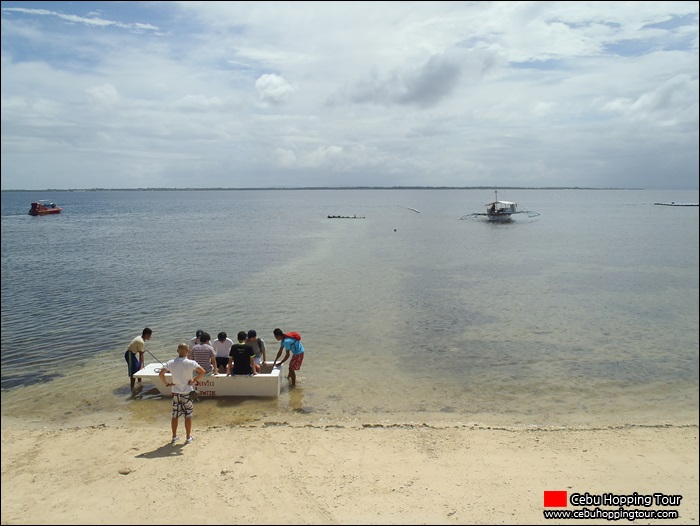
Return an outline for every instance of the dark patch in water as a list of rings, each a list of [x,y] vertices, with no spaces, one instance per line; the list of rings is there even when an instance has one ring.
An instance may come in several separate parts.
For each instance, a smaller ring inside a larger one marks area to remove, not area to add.
[[[17,377],[3,377],[1,381],[1,389],[4,391],[13,389],[19,387],[24,387],[36,384],[40,384],[52,381],[53,379],[63,377],[64,375],[57,373],[45,373],[37,376],[25,377],[27,376]]]

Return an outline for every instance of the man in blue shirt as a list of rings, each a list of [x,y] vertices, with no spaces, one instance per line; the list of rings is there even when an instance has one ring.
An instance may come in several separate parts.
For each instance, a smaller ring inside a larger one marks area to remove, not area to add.
[[[289,364],[289,378],[291,386],[295,386],[296,380],[296,373],[300,368],[302,364],[304,356],[304,348],[299,338],[293,337],[289,334],[285,334],[281,329],[277,328],[272,332],[276,339],[280,342],[280,347],[272,367],[276,366],[283,350],[286,351],[285,357],[279,362],[280,367],[289,357],[291,352],[292,357]]]

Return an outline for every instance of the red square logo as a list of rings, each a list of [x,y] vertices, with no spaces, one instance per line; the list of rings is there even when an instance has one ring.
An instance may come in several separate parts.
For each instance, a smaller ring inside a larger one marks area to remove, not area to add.
[[[544,491],[544,507],[567,507],[567,491]]]

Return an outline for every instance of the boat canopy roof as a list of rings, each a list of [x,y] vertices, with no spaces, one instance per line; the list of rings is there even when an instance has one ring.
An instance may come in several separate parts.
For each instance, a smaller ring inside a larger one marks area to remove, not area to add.
[[[499,201],[490,202],[485,205],[485,206],[498,205],[513,205],[517,204],[515,202],[503,201],[499,200]]]

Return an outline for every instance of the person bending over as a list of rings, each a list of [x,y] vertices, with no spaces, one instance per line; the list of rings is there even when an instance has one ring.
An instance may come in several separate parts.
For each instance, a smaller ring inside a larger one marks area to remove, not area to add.
[[[289,379],[292,387],[296,385],[296,373],[301,367],[304,357],[304,348],[299,339],[291,337],[289,334],[285,334],[281,329],[277,328],[273,331],[274,337],[281,343],[277,355],[273,364],[273,368],[276,366],[283,350],[287,352],[284,357],[279,363],[280,367],[289,357],[291,352],[292,357],[289,363]]]

